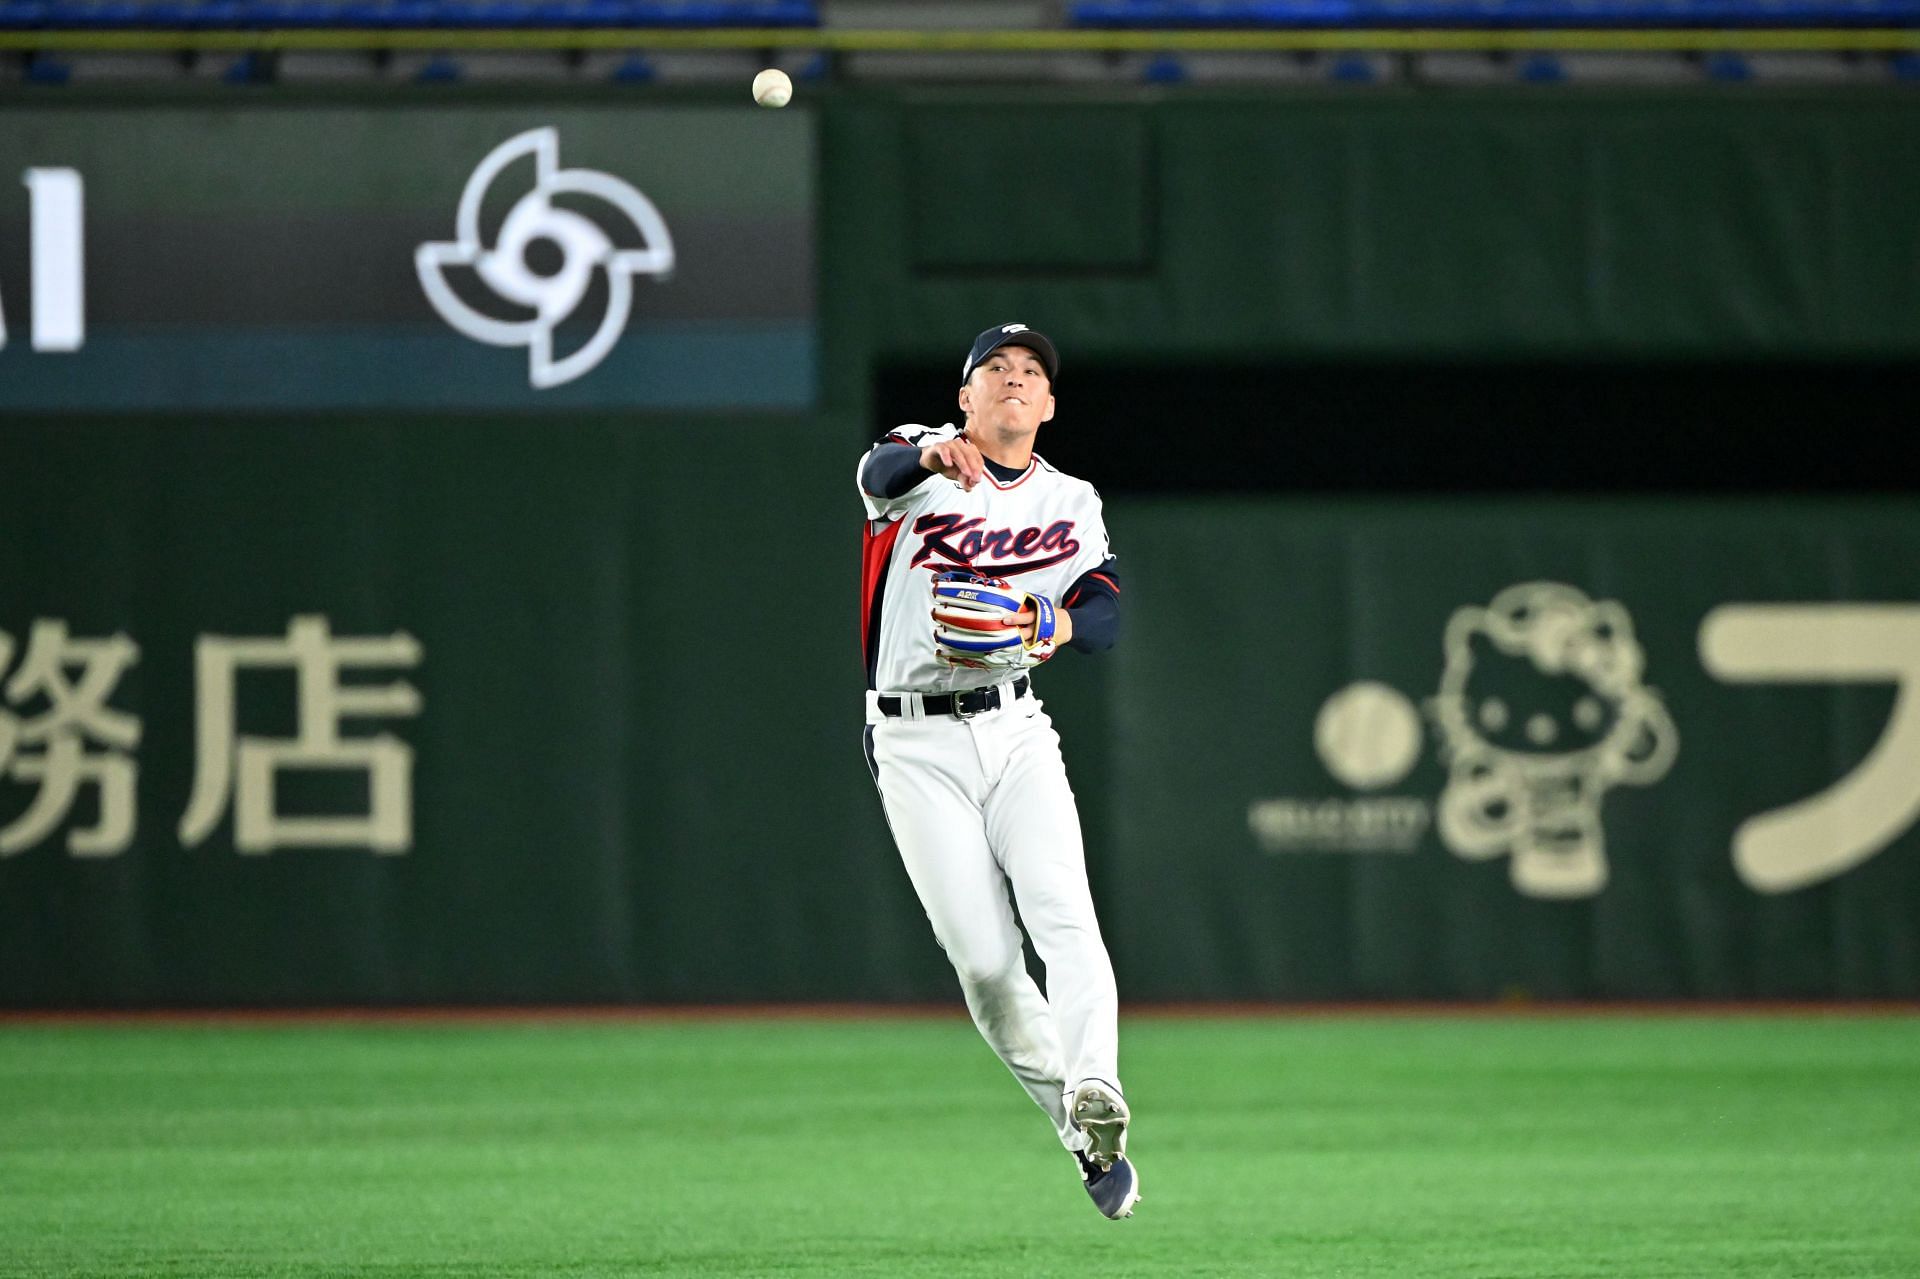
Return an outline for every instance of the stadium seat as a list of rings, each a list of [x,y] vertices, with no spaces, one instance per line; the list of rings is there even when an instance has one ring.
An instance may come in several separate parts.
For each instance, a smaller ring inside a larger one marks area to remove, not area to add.
[[[0,0],[0,29],[231,29],[343,27],[355,29],[557,27],[818,27],[821,20],[816,0],[759,0],[683,2],[672,0]]]
[[[1084,0],[1071,6],[1068,21],[1078,27],[1123,28],[1308,28],[1415,27],[1419,28],[1792,27],[1920,26],[1920,0],[1236,0]]]

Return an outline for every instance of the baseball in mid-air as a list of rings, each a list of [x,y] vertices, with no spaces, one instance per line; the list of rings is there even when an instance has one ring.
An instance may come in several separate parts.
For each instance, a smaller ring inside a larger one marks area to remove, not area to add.
[[[762,106],[776,108],[785,106],[792,99],[793,87],[790,77],[783,71],[776,68],[769,68],[758,72],[752,83],[752,97]]]

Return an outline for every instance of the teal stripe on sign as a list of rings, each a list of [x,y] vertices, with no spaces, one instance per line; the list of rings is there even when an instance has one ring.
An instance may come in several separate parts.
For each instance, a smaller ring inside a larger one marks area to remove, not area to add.
[[[542,391],[531,388],[526,349],[486,346],[451,332],[409,327],[384,330],[89,332],[84,349],[72,354],[35,353],[22,341],[0,350],[0,408],[91,411],[402,409],[489,409],[804,410],[814,406],[818,382],[816,334],[810,321],[631,327],[601,364],[572,382]]]

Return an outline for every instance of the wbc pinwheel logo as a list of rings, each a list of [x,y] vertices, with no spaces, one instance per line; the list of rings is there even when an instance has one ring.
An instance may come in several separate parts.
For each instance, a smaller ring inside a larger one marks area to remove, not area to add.
[[[595,368],[616,345],[632,309],[635,276],[666,277],[676,259],[670,232],[654,204],[632,185],[601,171],[560,168],[558,131],[547,126],[523,132],[495,147],[473,171],[462,193],[456,216],[456,239],[419,244],[415,254],[416,271],[429,301],[444,319],[463,335],[491,345],[528,347],[530,385],[539,390],[570,382]],[[534,161],[535,184],[510,207],[489,246],[482,233],[483,208],[501,172],[525,157]],[[605,307],[586,342],[563,357],[555,359],[555,330],[578,311],[601,276],[605,282]],[[457,291],[452,279],[463,275],[494,296],[504,309],[522,313],[513,319],[481,312]],[[596,201],[604,207],[602,220],[587,216],[579,207]],[[619,247],[610,226],[624,244],[638,240],[640,247]]]

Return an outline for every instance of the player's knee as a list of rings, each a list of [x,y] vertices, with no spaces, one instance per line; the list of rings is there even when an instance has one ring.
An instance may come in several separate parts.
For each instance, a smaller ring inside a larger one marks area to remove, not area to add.
[[[948,957],[963,984],[975,987],[989,987],[1003,982],[1022,969],[1024,958],[1018,948],[997,944],[976,944],[963,947],[949,947]]]

